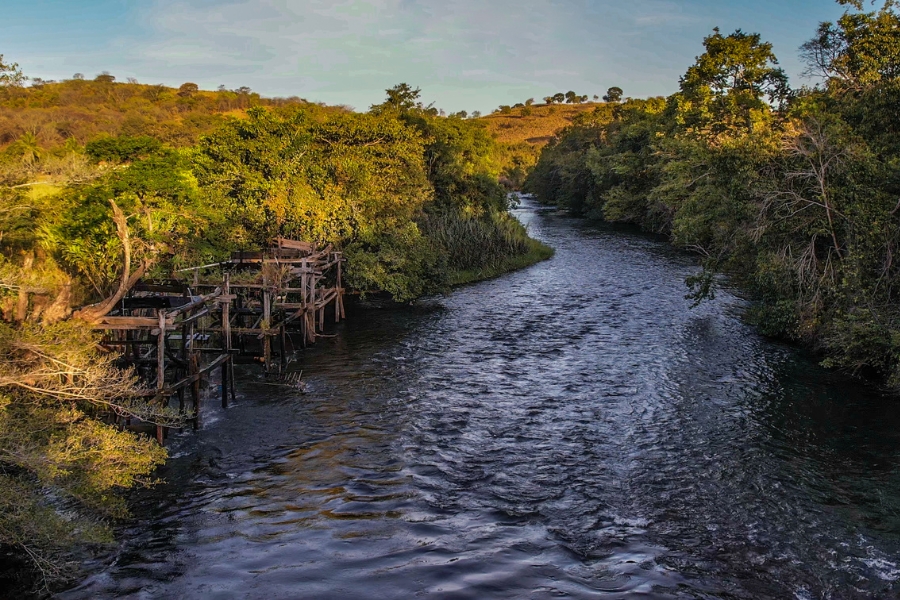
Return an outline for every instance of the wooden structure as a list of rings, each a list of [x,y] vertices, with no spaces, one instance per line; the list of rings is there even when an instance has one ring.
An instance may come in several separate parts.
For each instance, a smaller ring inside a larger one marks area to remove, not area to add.
[[[177,281],[150,283],[139,282],[121,302],[114,314],[101,318],[93,327],[106,333],[101,345],[121,352],[123,364],[133,366],[152,402],[166,409],[177,399],[180,412],[196,429],[199,425],[201,404],[200,395],[202,380],[217,368],[221,368],[222,392],[222,404],[227,407],[229,390],[234,397],[233,378],[233,366],[228,345],[209,333],[210,324],[229,300],[219,287],[204,295],[195,295],[191,289]],[[163,442],[166,432],[164,427],[156,426],[156,435],[159,442]],[[190,408],[186,403],[186,393],[189,389],[191,398]]]
[[[223,305],[221,325],[211,328],[231,341],[237,362],[258,362],[264,365],[267,373],[282,373],[286,366],[288,332],[299,329],[303,347],[316,341],[325,331],[326,315],[331,315],[337,323],[344,317],[343,256],[330,245],[319,250],[313,243],[277,238],[277,245],[264,252],[236,252],[229,261],[185,269],[181,272],[191,273],[191,284],[194,288],[208,291],[220,286],[232,303]]]
[[[319,250],[315,244],[279,238],[275,246],[264,252],[237,252],[227,261],[182,270],[189,281],[140,282],[132,288],[116,310],[96,323],[95,328],[105,331],[103,345],[122,352],[122,363],[133,366],[154,402],[167,407],[177,400],[179,409],[196,428],[199,424],[201,383],[216,369],[221,369],[221,395],[223,407],[227,407],[229,394],[234,398],[234,366],[235,362],[262,364],[267,374],[285,374],[291,331],[299,332],[304,347],[323,335],[327,316],[333,316],[336,323],[345,317],[342,272],[343,256],[329,245]],[[165,427],[157,427],[157,438],[162,444],[166,432]],[[189,389],[191,401],[189,407],[185,396]]]

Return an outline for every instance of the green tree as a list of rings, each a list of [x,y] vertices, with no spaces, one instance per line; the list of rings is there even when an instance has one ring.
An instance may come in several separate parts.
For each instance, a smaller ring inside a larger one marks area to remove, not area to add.
[[[705,52],[681,79],[681,92],[674,97],[678,114],[677,121],[685,127],[705,134],[714,135],[736,130],[751,131],[755,125],[768,117],[770,106],[764,98],[779,107],[789,98],[790,91],[787,77],[778,65],[770,43],[762,42],[758,34],[746,34],[739,30],[725,37],[716,29],[713,34],[704,39]]]
[[[621,101],[623,94],[623,90],[618,87],[610,87],[607,91],[603,98],[604,102],[613,103],[617,103]]]
[[[191,97],[199,91],[199,86],[194,83],[187,82],[182,84],[178,89],[178,95],[182,97]]]
[[[371,107],[374,111],[378,106],[382,109],[392,109],[396,111],[407,111],[417,107],[421,107],[420,99],[421,93],[421,88],[413,88],[409,85],[405,83],[401,83],[387,90],[387,99],[383,104]]]
[[[434,259],[414,220],[432,195],[423,160],[424,149],[419,133],[399,120],[397,111],[415,104],[416,94],[396,104],[397,95],[369,114],[338,113],[321,122],[302,110],[281,114],[261,109],[252,109],[247,120],[230,119],[223,128],[202,142],[195,172],[211,203],[226,215],[225,232],[219,236],[222,247],[257,248],[268,245],[277,235],[337,245],[348,254],[348,282],[358,289],[388,291],[400,300],[418,297],[433,284],[428,272]],[[435,119],[446,124],[466,123],[456,119]]]
[[[846,12],[835,24],[828,22],[821,23],[815,36],[801,47],[801,56],[806,60],[810,73],[826,77],[831,85],[857,89],[884,81],[896,80],[900,74],[900,18],[896,12],[894,2],[888,0],[878,12]],[[841,4],[851,5],[862,11],[862,2],[845,1]]]
[[[16,143],[17,150],[20,154],[22,162],[29,167],[33,167],[44,157],[45,153],[41,147],[36,135],[32,132],[25,132]]]
[[[22,72],[17,63],[6,63],[2,54],[0,54],[0,86],[21,86],[27,79]]]
[[[133,137],[129,136],[119,136],[117,137],[103,137],[88,143],[85,148],[86,155],[96,162],[103,161],[117,163],[131,162],[137,159],[159,153],[162,149],[162,145],[158,140],[148,136]]]

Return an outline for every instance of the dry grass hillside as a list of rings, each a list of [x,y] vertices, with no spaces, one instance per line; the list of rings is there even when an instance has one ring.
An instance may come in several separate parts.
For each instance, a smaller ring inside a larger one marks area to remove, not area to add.
[[[246,88],[235,90],[202,91],[195,84],[186,83],[178,88],[129,82],[117,82],[111,75],[102,75],[93,80],[75,79],[58,82],[33,80],[29,86],[0,86],[0,184],[20,184],[27,182],[61,183],[87,180],[99,175],[84,155],[85,145],[98,139],[121,136],[138,139],[149,137],[174,147],[190,146],[225,122],[227,117],[244,117],[250,107],[303,107],[314,119],[346,108],[310,103],[300,98],[264,98]]]
[[[510,109],[505,112],[498,111],[479,119],[503,146],[501,161],[504,183],[515,190],[520,188],[529,170],[536,164],[542,148],[548,144],[560,130],[570,125],[576,116],[606,106],[606,103],[589,102],[578,104],[542,104]]]
[[[37,152],[47,152],[71,143],[83,144],[102,136],[149,136],[176,146],[192,145],[202,135],[213,130],[228,116],[241,116],[252,106],[274,107],[292,105],[308,106],[315,110],[342,110],[337,107],[326,108],[311,104],[300,98],[264,98],[246,88],[235,90],[203,91],[194,84],[187,83],[178,88],[129,82],[116,82],[112,76],[100,76],[93,80],[73,79],[60,82],[33,81],[29,87],[0,87],[0,151],[17,153],[25,146],[34,147]]]
[[[496,112],[480,119],[500,142],[513,145],[525,142],[539,148],[547,144],[559,130],[569,125],[574,117],[582,113],[591,111],[605,104],[591,102],[580,104],[533,105],[529,107],[511,109],[509,113]]]

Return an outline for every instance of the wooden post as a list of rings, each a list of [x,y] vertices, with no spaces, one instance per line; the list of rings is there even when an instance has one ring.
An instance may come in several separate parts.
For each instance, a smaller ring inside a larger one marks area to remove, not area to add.
[[[159,310],[158,314],[159,328],[159,334],[157,342],[157,378],[158,376],[157,387],[158,390],[163,390],[165,386],[165,358],[166,314],[164,310]]]
[[[193,322],[189,325],[182,324],[181,331],[181,356],[182,364],[185,365],[184,371],[185,373],[189,372],[189,356],[188,352],[189,338],[189,330],[193,330]],[[179,411],[183,416],[185,413],[185,391],[182,385],[177,391],[179,402]]]
[[[196,351],[195,344],[195,337],[196,333],[195,326],[196,321],[191,321],[188,331],[188,341],[186,344],[188,368],[189,375],[193,378],[199,371],[200,353]],[[191,383],[191,393],[193,420],[193,427],[195,430],[199,428],[199,411],[201,378],[199,378]]]
[[[306,315],[304,311],[303,318],[299,319],[301,330],[302,340],[301,347],[306,350],[308,337],[307,330],[307,324]]]
[[[230,362],[230,358],[222,364],[221,371],[221,383],[222,387],[221,392],[221,400],[223,408],[228,408],[229,372],[228,366]]]
[[[338,298],[338,302],[340,310],[340,315],[342,319],[346,319],[346,315],[344,307],[343,296],[344,291],[342,281],[342,264],[343,260],[342,253],[338,253],[337,276]]]
[[[161,308],[158,312],[158,321],[159,333],[157,343],[157,351],[158,355],[157,360],[157,389],[160,393],[160,402],[161,406],[167,406],[167,398],[165,398],[163,392],[165,388],[165,349],[166,327],[166,313]],[[164,444],[165,434],[165,428],[160,425],[156,425],[156,436],[157,440],[160,445]]]
[[[272,325],[271,295],[267,282],[264,277],[264,287],[262,291],[263,309],[263,320],[262,325],[264,338],[263,339],[263,355],[266,374],[269,374],[271,369],[272,355],[271,338],[270,333]]]
[[[342,315],[341,306],[342,284],[341,280],[342,276],[341,253],[335,251],[334,258],[336,262],[336,287],[335,291],[336,293],[334,302],[335,304],[335,321],[336,323],[340,322]]]
[[[232,346],[230,315],[231,299],[230,274],[225,272],[224,279],[224,293],[225,297],[222,302],[222,324],[225,350],[231,351]]]
[[[278,364],[278,374],[282,376],[287,368],[287,344],[285,338],[286,333],[284,323],[282,323],[278,333],[278,353],[281,361]]]
[[[200,392],[201,382],[199,378],[191,384],[191,393],[193,404],[193,427],[195,430],[199,429],[200,419]],[[190,358],[190,374],[193,376],[199,372],[199,352],[192,352]]]
[[[322,332],[324,324],[321,313],[317,305],[319,299],[318,296],[318,284],[319,278],[313,274],[312,280],[312,284],[313,314],[313,319],[314,331]]]
[[[230,296],[231,289],[230,284],[230,274],[226,272],[224,275],[224,289],[225,297],[222,301],[222,325],[224,348],[229,355],[225,363],[222,364],[221,373],[222,392],[221,397],[222,407],[227,409],[228,403],[228,392],[229,368],[232,362],[231,349],[232,343],[230,321],[230,305],[231,301]]]
[[[309,260],[305,257],[302,261],[301,288],[303,291],[303,302],[305,339],[306,343],[315,343],[315,279],[311,272]]]
[[[301,263],[301,302],[304,313],[303,321],[304,319],[304,329],[308,328],[308,319],[307,315],[309,298],[308,293],[308,282],[309,278],[308,273],[308,259],[304,258]]]

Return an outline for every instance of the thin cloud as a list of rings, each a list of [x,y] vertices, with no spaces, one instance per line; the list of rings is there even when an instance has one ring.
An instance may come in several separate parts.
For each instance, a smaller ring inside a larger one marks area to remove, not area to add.
[[[313,99],[365,107],[383,99],[384,89],[403,81],[423,88],[426,102],[433,100],[448,110],[487,108],[566,89],[594,95],[615,84],[634,96],[669,93],[700,50],[700,43],[728,8],[710,0],[629,0],[420,0],[156,0],[140,9],[147,35],[119,40],[131,70],[171,80],[194,81],[203,85],[249,86],[270,95],[299,95]]]
[[[606,63],[615,61],[615,36],[608,31],[598,32],[594,23],[585,20],[578,3],[545,0],[517,1],[449,0],[438,2],[422,0],[288,1],[264,0],[228,0],[216,2],[197,0],[159,0],[144,11],[145,18],[154,28],[151,38],[135,47],[134,60],[166,64],[175,73],[213,72],[224,77],[243,77],[249,85],[284,88],[303,79],[319,83],[316,89],[295,91],[301,95],[314,92],[331,101],[337,92],[354,91],[349,101],[361,106],[379,100],[387,86],[404,80],[424,88],[477,81],[483,85],[493,82],[502,88],[553,90],[560,86],[570,88],[572,76],[592,77]],[[604,29],[624,29],[635,13],[616,9],[604,11]],[[632,5],[656,11],[657,2],[637,0]]]

